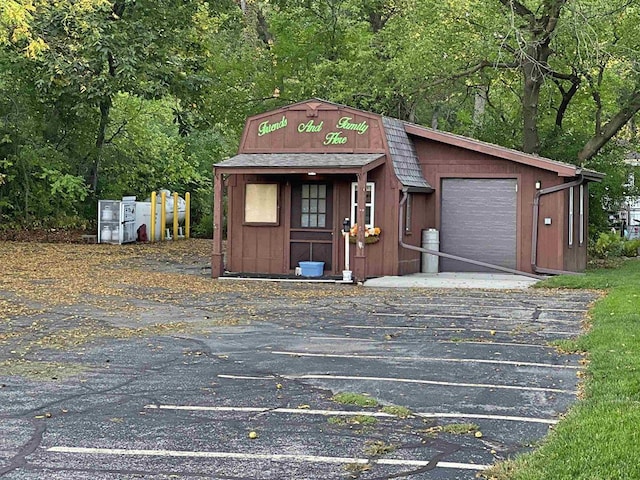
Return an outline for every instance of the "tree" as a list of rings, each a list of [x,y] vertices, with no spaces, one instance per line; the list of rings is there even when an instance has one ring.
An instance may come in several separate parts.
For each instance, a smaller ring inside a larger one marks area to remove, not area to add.
[[[446,2],[438,8],[431,2],[425,2],[406,14],[400,28],[407,30],[409,18],[416,19],[415,10],[428,11],[428,21],[423,14],[419,16],[420,24],[409,31],[409,35],[436,40],[435,50],[443,53],[443,59],[450,65],[442,65],[440,71],[417,67],[424,77],[415,93],[432,93],[445,84],[455,83],[467,87],[477,82],[495,86],[497,82],[507,86],[519,100],[521,124],[521,150],[530,153],[542,153],[545,143],[541,136],[553,135],[553,130],[561,130],[574,105],[586,101],[581,91],[590,96],[593,102],[589,109],[591,130],[574,161],[583,162],[591,158],[624,127],[640,108],[640,77],[634,67],[639,60],[637,37],[631,25],[637,25],[639,18],[636,4],[627,0],[608,2],[589,0],[570,2],[563,0],[520,1],[510,0],[494,0],[490,2],[472,0],[464,2]],[[624,78],[629,88],[619,91],[617,98],[605,98],[607,90],[618,87],[616,78]],[[521,79],[517,82],[513,76],[500,78],[500,71],[517,73]],[[421,44],[416,52],[423,52],[427,45]],[[499,87],[498,95],[504,95],[504,89]],[[489,101],[495,96],[490,89]],[[583,116],[579,121],[584,125],[586,120]],[[438,32],[431,27],[436,24]]]
[[[87,189],[78,189],[77,179],[84,179],[94,197],[139,188],[141,184],[126,179],[129,166],[162,162],[157,171],[165,177],[150,179],[169,188],[192,187],[201,188],[203,170],[210,176],[211,164],[228,151],[227,128],[209,119],[212,112],[203,107],[202,96],[218,75],[215,71],[208,75],[202,74],[213,38],[225,36],[239,16],[232,0],[209,4],[197,1],[93,0],[82,1],[8,0],[0,5],[0,116],[0,217],[29,219],[33,216],[40,218],[60,214],[78,212]],[[166,120],[167,104],[175,122],[169,130],[156,128],[161,122],[149,115],[139,115],[133,104],[144,105],[143,111],[162,111],[161,119]],[[75,191],[74,202],[54,206],[50,199],[52,190],[68,198]],[[205,144],[203,138],[209,138],[209,159],[205,166],[202,153],[190,145]],[[192,142],[186,139],[192,133],[201,140]],[[196,131],[201,128],[209,130],[203,135]],[[103,166],[107,176],[101,181]],[[221,141],[222,148],[211,145]]]

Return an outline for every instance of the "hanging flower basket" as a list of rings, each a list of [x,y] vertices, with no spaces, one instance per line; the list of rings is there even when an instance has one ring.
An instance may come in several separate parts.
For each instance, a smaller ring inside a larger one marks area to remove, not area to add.
[[[379,236],[367,236],[369,237],[365,237],[365,244],[372,244],[376,243],[380,240]],[[350,236],[349,239],[349,243],[354,244],[356,244],[358,238]]]
[[[370,227],[364,229],[365,240],[365,244],[372,244],[377,243],[380,239],[381,229],[378,227]],[[357,243],[358,225],[354,224],[349,233],[349,242],[353,244]]]

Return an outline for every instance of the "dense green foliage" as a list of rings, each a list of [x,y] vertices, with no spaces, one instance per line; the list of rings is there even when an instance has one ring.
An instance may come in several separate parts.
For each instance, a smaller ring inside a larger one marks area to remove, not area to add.
[[[605,182],[593,186],[591,210],[595,231],[607,229],[607,211],[616,211],[625,195],[640,193],[625,182],[631,170],[622,160],[637,148],[635,117],[640,105],[640,41],[634,30],[640,19],[640,6],[625,0],[487,0],[224,0],[213,2],[190,0],[4,0],[0,5],[0,222],[5,223],[42,221],[65,222],[71,217],[93,219],[96,199],[132,194],[144,199],[157,188],[193,192],[195,224],[206,234],[211,207],[211,166],[235,152],[246,116],[312,97],[319,97],[607,172]]]
[[[572,350],[585,352],[588,363],[583,397],[551,433],[539,450],[501,465],[488,474],[486,478],[519,480],[550,479],[566,480],[595,479],[625,479],[640,478],[640,464],[636,461],[640,439],[640,432],[637,427],[640,417],[640,405],[638,401],[640,360],[640,295],[638,288],[640,281],[640,259],[629,259],[618,268],[593,270],[582,276],[565,276],[557,277],[543,283],[542,287],[605,289],[607,294],[595,304],[590,312],[591,325],[589,331],[574,343]]]

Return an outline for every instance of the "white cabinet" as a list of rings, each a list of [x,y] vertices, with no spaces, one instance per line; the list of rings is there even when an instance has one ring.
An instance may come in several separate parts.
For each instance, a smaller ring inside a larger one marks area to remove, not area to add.
[[[98,203],[98,243],[106,243],[119,244],[133,242],[137,241],[137,233],[135,229],[135,212],[136,206],[135,197],[123,197],[123,200],[100,200]]]

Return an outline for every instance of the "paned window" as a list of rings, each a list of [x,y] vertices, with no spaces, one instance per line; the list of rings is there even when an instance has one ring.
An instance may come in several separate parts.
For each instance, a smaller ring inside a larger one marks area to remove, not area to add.
[[[301,227],[306,228],[326,228],[327,204],[327,186],[324,184],[302,184],[301,209]]]
[[[365,226],[368,228],[374,227],[374,220],[375,190],[375,186],[374,182],[367,182],[366,187],[365,210]],[[358,182],[353,182],[351,192],[351,225],[357,223],[357,213],[358,191]]]
[[[574,240],[574,187],[569,187],[569,197],[568,202],[569,200],[568,211],[568,245],[572,247]]]

